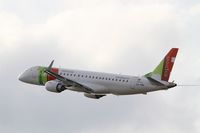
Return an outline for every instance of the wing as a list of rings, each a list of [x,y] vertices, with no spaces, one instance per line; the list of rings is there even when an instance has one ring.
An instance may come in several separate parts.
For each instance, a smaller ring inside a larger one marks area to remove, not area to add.
[[[89,87],[87,87],[87,86],[77,82],[64,77],[58,74],[51,71],[52,65],[53,67],[54,59],[49,66],[49,67],[44,70],[44,72],[60,81],[66,86],[69,87],[73,87],[71,86],[76,87],[77,87],[83,90],[83,92],[89,93],[93,93],[94,91]]]

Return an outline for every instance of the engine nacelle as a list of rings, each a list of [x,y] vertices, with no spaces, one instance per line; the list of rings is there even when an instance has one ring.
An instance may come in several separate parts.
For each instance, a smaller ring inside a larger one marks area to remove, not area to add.
[[[45,86],[46,90],[50,91],[51,92],[59,93],[67,89],[65,86],[58,82],[54,81],[49,81],[47,82],[46,82]]]
[[[94,94],[84,93],[84,96],[89,98],[98,99],[106,95],[98,95]]]

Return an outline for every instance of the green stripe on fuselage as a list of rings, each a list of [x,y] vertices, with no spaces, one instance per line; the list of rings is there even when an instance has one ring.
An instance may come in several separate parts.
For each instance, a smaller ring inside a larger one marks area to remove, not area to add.
[[[47,81],[47,74],[44,72],[45,68],[45,67],[40,67],[39,70],[39,74],[38,78],[39,84],[44,85]]]

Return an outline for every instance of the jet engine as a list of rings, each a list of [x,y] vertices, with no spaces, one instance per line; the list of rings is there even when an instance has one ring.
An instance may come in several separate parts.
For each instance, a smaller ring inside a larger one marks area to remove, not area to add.
[[[94,94],[84,93],[84,96],[90,98],[94,99],[98,99],[106,95],[98,95]]]
[[[54,81],[49,81],[47,82],[46,82],[45,86],[46,90],[50,91],[51,92],[59,93],[67,89],[64,85],[58,82]]]

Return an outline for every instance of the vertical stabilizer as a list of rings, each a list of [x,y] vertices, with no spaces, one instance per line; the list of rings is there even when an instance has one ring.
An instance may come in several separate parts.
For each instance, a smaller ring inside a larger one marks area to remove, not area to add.
[[[178,48],[172,48],[160,63],[154,70],[154,71],[146,75],[147,77],[151,77],[157,80],[163,81],[167,81],[168,82],[170,76],[175,60],[178,50]]]

